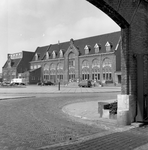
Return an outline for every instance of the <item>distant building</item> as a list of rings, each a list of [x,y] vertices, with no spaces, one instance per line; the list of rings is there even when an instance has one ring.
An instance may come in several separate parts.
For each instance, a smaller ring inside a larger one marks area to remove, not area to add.
[[[66,84],[70,82],[75,82],[81,80],[91,80],[98,81],[102,83],[121,83],[121,58],[120,54],[121,48],[121,43],[120,45],[121,37],[120,32],[116,32],[92,37],[76,40],[71,39],[70,41],[61,43],[53,44],[46,46],[42,47],[38,47],[35,52],[33,58],[30,62],[30,67],[29,84],[36,84],[37,82],[50,81],[56,83],[60,81],[61,83]]]
[[[8,54],[7,60],[5,64],[2,69],[2,75],[3,81],[5,81],[10,82],[12,79],[17,78],[25,78],[27,83],[28,81],[29,83],[29,75],[30,63],[29,63],[32,59],[34,55],[34,52],[23,51],[21,52],[12,54]]]

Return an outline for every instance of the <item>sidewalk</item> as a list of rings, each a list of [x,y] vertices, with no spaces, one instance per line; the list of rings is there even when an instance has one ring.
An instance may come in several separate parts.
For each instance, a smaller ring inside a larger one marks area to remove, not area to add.
[[[81,102],[77,103],[69,104],[63,107],[63,112],[67,114],[72,119],[79,122],[84,123],[91,125],[94,125],[105,129],[108,130],[102,133],[96,134],[86,137],[81,138],[76,141],[71,141],[57,144],[40,148],[39,150],[79,150],[77,149],[84,150],[148,150],[148,134],[146,134],[146,132],[148,133],[147,129],[139,129],[142,131],[139,131],[136,127],[131,125],[129,126],[118,126],[117,127],[116,120],[110,119],[105,119],[99,118],[98,111],[97,113],[98,105],[98,101],[93,101],[89,102]],[[115,100],[113,99],[112,100],[108,100],[105,102],[112,102]]]
[[[88,88],[74,87],[76,86],[72,87],[66,86],[61,85],[60,88],[60,90],[58,86],[39,86],[33,85],[29,85],[23,88],[17,88],[13,87],[15,88],[9,87],[0,87],[0,94],[37,94],[42,93],[43,95],[43,93],[47,94],[62,93],[92,93],[109,92],[119,92],[121,91],[121,87],[100,87]]]

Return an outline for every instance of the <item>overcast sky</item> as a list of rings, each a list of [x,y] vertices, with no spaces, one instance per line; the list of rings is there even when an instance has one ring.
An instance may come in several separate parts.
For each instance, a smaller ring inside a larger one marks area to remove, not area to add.
[[[111,32],[118,31],[120,30],[120,27],[105,14],[94,6],[85,0],[0,0],[0,48],[1,52],[0,59],[0,72],[2,71],[2,67],[6,61],[8,53],[12,53],[24,51],[35,51],[38,46],[43,46],[56,43],[59,41],[61,42],[68,41],[72,38],[77,39],[98,35]]]

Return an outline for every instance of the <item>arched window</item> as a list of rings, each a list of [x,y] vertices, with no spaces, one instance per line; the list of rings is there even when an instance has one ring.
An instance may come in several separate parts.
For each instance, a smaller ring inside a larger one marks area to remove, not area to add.
[[[102,67],[106,67],[107,66],[112,67],[112,64],[110,59],[109,58],[105,58],[103,62],[103,63]]]
[[[63,64],[62,63],[58,63],[57,68],[57,77],[60,81],[63,80]]]
[[[112,64],[110,59],[109,58],[105,58],[103,62],[102,69],[103,67],[103,80],[106,81],[112,81]]]
[[[44,81],[48,81],[49,79],[49,65],[47,64],[45,64],[43,69],[43,73]]]
[[[92,63],[92,68],[96,67],[100,68],[100,61],[98,59],[94,59]]]
[[[75,66],[75,54],[74,53],[70,53],[69,56],[69,69],[72,68],[76,67]]]
[[[56,64],[51,64],[50,67],[50,80],[55,83],[56,81]]]
[[[85,80],[89,80],[90,76],[89,66],[89,62],[86,60],[85,59],[82,63],[82,79]]]
[[[75,81],[75,53],[71,52],[69,55],[69,81],[72,82],[70,81]]]
[[[94,59],[92,63],[92,80],[98,80],[99,82],[100,78],[100,61],[98,59]]]
[[[89,68],[89,62],[86,60],[85,59],[82,63],[82,69],[85,68]]]

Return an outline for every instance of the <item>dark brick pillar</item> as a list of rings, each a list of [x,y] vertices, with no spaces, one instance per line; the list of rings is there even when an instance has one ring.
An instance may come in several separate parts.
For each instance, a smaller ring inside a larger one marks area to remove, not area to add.
[[[122,29],[121,31],[122,37],[122,41],[121,56],[121,73],[122,71],[121,80],[121,94],[129,94],[129,30],[127,27],[126,29]]]

